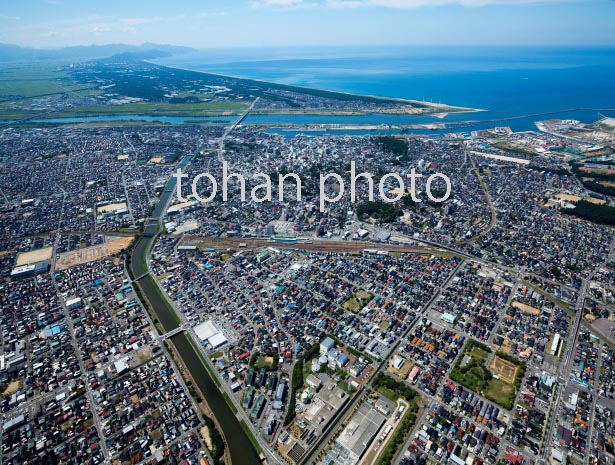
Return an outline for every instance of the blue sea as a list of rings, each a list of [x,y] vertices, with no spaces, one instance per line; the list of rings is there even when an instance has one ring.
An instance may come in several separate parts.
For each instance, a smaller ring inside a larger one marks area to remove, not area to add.
[[[595,109],[615,109],[615,48],[600,47],[584,48],[558,47],[395,47],[381,48],[370,47],[366,48],[325,48],[230,50],[202,51],[156,60],[161,64],[215,73],[352,93],[422,100],[487,110],[477,114],[451,115],[443,120],[427,118],[428,121],[486,120],[515,117],[575,109],[593,109],[588,111],[576,111],[551,117],[575,118],[587,121],[600,118],[600,112]],[[506,125],[527,126],[541,117],[533,117],[511,121]],[[308,122],[328,122],[321,119],[303,118]],[[414,123],[405,118],[403,123]],[[392,118],[384,118],[388,123]]]
[[[409,133],[442,134],[509,126],[515,131],[536,130],[535,122],[551,118],[576,119],[589,124],[605,116],[615,117],[615,47],[383,47],[343,48],[331,48],[204,50],[156,60],[160,64],[194,70],[329,90],[387,97],[414,99],[484,110],[480,112],[451,113],[442,118],[435,116],[377,114],[365,115],[306,115],[298,114],[248,115],[244,122],[249,124],[272,123],[303,125],[329,123],[335,124],[404,125],[438,122],[448,123],[446,130],[411,129]],[[190,117],[139,115],[114,115],[101,117],[60,118],[46,121],[59,122],[74,122],[108,120],[129,120],[162,121],[174,124],[193,123],[201,119],[203,124],[229,123],[237,117]],[[397,133],[401,130],[385,129],[373,131],[356,130],[308,132],[313,135],[324,133],[335,134]],[[274,128],[270,130],[290,137],[303,131]]]

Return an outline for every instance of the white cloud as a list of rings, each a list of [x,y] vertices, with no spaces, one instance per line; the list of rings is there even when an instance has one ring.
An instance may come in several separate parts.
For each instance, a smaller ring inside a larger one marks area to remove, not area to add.
[[[110,27],[106,26],[94,26],[93,28],[92,26],[91,32],[98,35],[103,34],[105,34],[112,31],[112,30]]]
[[[328,0],[326,4],[328,8],[355,8],[362,7],[366,6],[365,2],[360,0]]]
[[[300,9],[313,8],[325,6],[327,2],[323,2],[300,0],[253,0],[251,3],[254,8],[261,8],[268,7],[280,9]]]
[[[90,37],[95,36],[100,38],[107,37],[111,41],[117,38],[118,34],[125,35],[136,35],[149,24],[161,21],[161,18],[155,17],[128,17],[120,18],[108,16],[102,16],[93,14],[87,16],[48,21],[44,22],[23,24],[16,25],[13,29],[17,35],[27,35],[31,37],[72,39],[76,37]]]
[[[212,12],[206,11],[205,12],[201,12],[198,16],[204,18],[213,17],[226,16],[227,13],[223,11]]]
[[[155,17],[151,17],[153,18],[120,18],[119,20],[121,23],[133,26],[152,23],[159,22],[161,18]]]
[[[7,15],[3,14],[0,14],[0,20],[19,20],[22,18],[18,16]]]
[[[413,8],[427,6],[434,6],[450,4],[458,4],[469,7],[484,6],[494,4],[519,4],[563,2],[567,0],[365,0],[364,3],[370,6],[379,6],[391,8]]]
[[[305,2],[302,0],[261,0],[263,1],[255,2],[255,3],[261,6],[281,6],[283,7],[298,6]]]

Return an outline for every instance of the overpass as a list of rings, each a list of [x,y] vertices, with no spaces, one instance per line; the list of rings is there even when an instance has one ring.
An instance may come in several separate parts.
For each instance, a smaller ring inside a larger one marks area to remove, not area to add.
[[[223,134],[219,139],[217,152],[218,154],[218,159],[221,164],[223,162],[224,142],[228,136],[247,116],[252,110],[259,99],[258,96],[245,111],[229,126],[228,126]]]

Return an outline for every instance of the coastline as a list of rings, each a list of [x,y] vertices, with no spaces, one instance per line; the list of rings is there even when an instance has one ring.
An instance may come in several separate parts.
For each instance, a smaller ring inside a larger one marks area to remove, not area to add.
[[[399,103],[413,105],[419,105],[423,107],[434,109],[434,112],[428,112],[416,113],[424,115],[447,112],[446,113],[480,112],[489,110],[465,107],[451,106],[446,104],[423,101],[416,99],[408,99],[380,96],[368,94],[360,94],[348,92],[336,91],[312,87],[279,83],[257,79],[215,73],[211,73],[182,67],[163,65],[150,60],[142,60],[146,63],[168,69],[187,71],[196,73],[224,78],[241,80],[247,82],[255,82],[261,84],[266,84],[304,91],[316,91],[329,93],[333,95],[337,94],[347,97],[368,98],[383,102]],[[414,114],[398,110],[399,111],[391,110],[392,111],[376,112],[371,111],[351,113],[349,114],[367,114],[371,113],[382,114]],[[272,110],[261,114],[295,114],[292,110],[281,111]],[[326,112],[322,114],[336,114],[345,115],[349,112]],[[253,114],[259,114],[264,110],[256,110]]]

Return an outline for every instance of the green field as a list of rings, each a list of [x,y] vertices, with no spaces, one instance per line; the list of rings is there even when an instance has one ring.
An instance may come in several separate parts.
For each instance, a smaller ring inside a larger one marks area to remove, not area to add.
[[[162,102],[128,104],[124,105],[80,107],[44,114],[39,111],[29,111],[3,107],[0,101],[0,120],[26,119],[35,117],[40,119],[49,118],[65,118],[99,116],[129,115],[168,116],[187,117],[237,115],[247,108],[247,104],[243,102],[218,102],[206,103],[174,104]]]
[[[0,102],[27,99],[35,97],[46,96],[74,92],[79,94],[90,93],[90,86],[86,85],[75,85],[68,80],[68,74],[60,69],[58,65],[50,64],[25,65],[16,65],[8,66],[0,71]]]
[[[194,117],[203,116],[238,115],[256,98],[261,97],[271,101],[273,91],[277,103],[266,108],[256,108],[255,113],[268,114],[287,113],[310,114],[361,114],[377,112],[405,114],[407,105],[411,105],[417,111],[426,113],[459,111],[464,109],[449,107],[433,107],[423,102],[343,93],[211,74],[161,66],[137,60],[133,62],[111,63],[103,60],[86,64],[76,63],[69,67],[67,62],[60,61],[31,64],[19,64],[9,65],[0,70],[0,120],[12,120],[60,118],[75,118],[93,116],[136,115]],[[283,94],[289,92],[303,94],[317,98],[339,100],[339,105],[330,108],[312,107]],[[132,103],[120,104],[114,100],[118,95],[142,100]],[[59,96],[68,96],[70,105],[55,105]],[[92,99],[83,100],[79,97],[101,95],[100,105]],[[225,88],[223,96],[210,91],[211,87]],[[361,102],[365,107],[355,106],[356,102]],[[212,101],[197,101],[201,99],[212,99]],[[348,105],[343,102],[354,102]]]
[[[467,353],[473,358],[478,359],[484,361],[488,358],[489,354],[489,352],[482,348],[477,346],[473,346],[471,350]]]
[[[370,302],[374,296],[372,293],[359,289],[342,304],[342,307],[354,313],[358,312]]]
[[[384,386],[377,388],[378,392],[379,392],[389,399],[395,402],[399,399],[400,395],[395,392],[395,391]]]
[[[183,103],[152,102],[124,104],[125,105],[80,107],[68,110],[60,111],[53,114],[52,118],[85,116],[106,115],[116,115],[137,114],[152,115],[185,116],[220,115],[227,112],[238,114],[249,106],[247,103],[238,101],[230,101],[228,102]]]
[[[516,391],[514,386],[503,381],[498,379],[491,379],[488,384],[484,392],[486,398],[491,400],[500,405],[505,406],[510,404],[509,400],[512,395],[514,400],[514,395]]]
[[[248,426],[244,420],[240,420],[241,427],[243,428],[246,434],[259,454],[262,454],[263,452],[262,448],[254,436],[251,430]]]
[[[80,97],[88,95],[97,95],[103,93],[94,84],[78,83],[67,70],[62,69],[63,63],[16,64],[4,67],[0,71],[0,120],[17,120],[31,118],[61,118],[114,115],[134,115],[195,116],[216,116],[226,114],[239,114],[248,107],[249,103],[240,100],[188,103],[153,102],[133,103],[122,105],[79,106],[52,112],[24,109],[20,109],[37,98],[65,95],[72,97]],[[179,97],[209,98],[212,94],[182,92]]]

